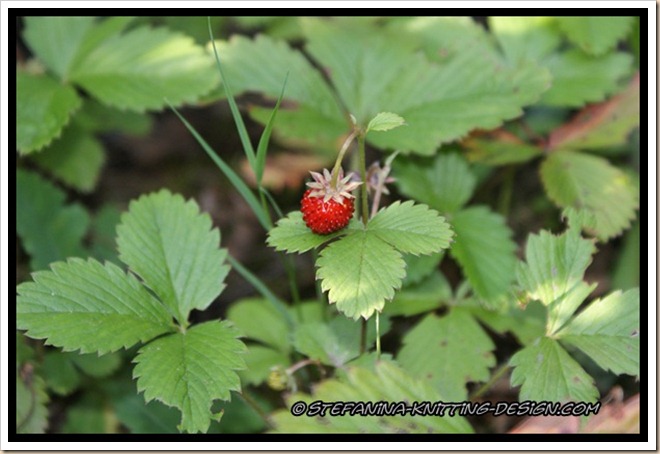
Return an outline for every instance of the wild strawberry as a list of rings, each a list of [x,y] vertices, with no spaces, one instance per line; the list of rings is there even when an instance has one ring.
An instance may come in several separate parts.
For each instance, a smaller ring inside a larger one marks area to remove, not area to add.
[[[309,189],[305,192],[301,201],[301,211],[306,225],[315,233],[324,235],[332,233],[347,226],[354,211],[354,197],[350,192],[359,186],[361,182],[348,182],[353,175],[343,176],[343,170],[339,169],[339,174],[335,185],[332,184],[330,172],[325,168],[323,174],[311,172],[314,182],[307,183]]]

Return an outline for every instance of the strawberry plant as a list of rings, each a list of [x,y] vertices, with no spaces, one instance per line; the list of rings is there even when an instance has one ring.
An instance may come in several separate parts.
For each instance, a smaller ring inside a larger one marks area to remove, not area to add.
[[[48,400],[77,393],[85,397],[70,407],[61,431],[201,432],[216,433],[486,433],[511,430],[517,416],[532,416],[531,407],[578,409],[571,416],[595,414],[619,388],[627,397],[640,392],[643,329],[640,316],[639,262],[640,58],[635,42],[641,21],[634,17],[553,18],[491,17],[480,23],[468,18],[239,18],[236,25],[263,33],[235,34],[225,41],[212,38],[205,51],[188,42],[181,52],[202,69],[182,73],[176,84],[166,78],[134,98],[89,69],[122,75],[123,60],[113,63],[104,38],[122,49],[138,35],[145,40],[133,49],[137,61],[150,44],[177,41],[166,31],[149,33],[141,27],[120,34],[113,18],[80,28],[61,62],[50,61],[34,28],[25,31],[36,54],[67,82],[29,91],[38,104],[54,89],[53,108],[72,117],[81,86],[102,102],[134,109],[169,107],[217,167],[250,215],[250,230],[224,224],[222,238],[206,211],[214,208],[165,189],[141,196],[120,216],[106,215],[116,228],[116,252],[82,241],[85,236],[108,238],[107,225],[93,223],[81,205],[31,171],[18,170],[18,231],[35,273],[17,288],[17,432],[47,431]],[[241,149],[242,170],[235,170],[237,157],[215,147],[176,105],[204,96],[207,102],[226,98]],[[287,192],[274,189],[267,183],[277,155],[286,155],[291,172],[306,155],[313,163]],[[257,261],[241,254],[239,238],[258,238]],[[240,278],[251,290],[227,299]],[[192,72],[209,83],[192,94]],[[164,68],[176,67],[177,54],[166,53]],[[56,245],[39,235],[39,227],[54,232]],[[485,415],[501,416],[505,422],[496,426]],[[241,213],[222,206],[233,222]],[[43,131],[46,143],[60,133]],[[223,92],[212,89],[219,74]]]

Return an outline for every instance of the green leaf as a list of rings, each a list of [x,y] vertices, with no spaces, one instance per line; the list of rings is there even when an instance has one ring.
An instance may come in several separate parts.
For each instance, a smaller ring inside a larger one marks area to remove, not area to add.
[[[259,36],[253,41],[235,37],[227,44],[221,44],[220,51],[226,64],[228,77],[237,91],[258,91],[274,98],[280,93],[280,84],[287,69],[291,72],[286,99],[295,102],[296,110],[284,110],[278,114],[277,132],[288,138],[295,137],[315,143],[333,141],[352,127],[348,114],[354,114],[360,125],[364,125],[379,112],[395,112],[406,120],[408,126],[383,133],[374,132],[368,135],[369,142],[381,148],[401,149],[431,155],[441,143],[460,138],[472,129],[496,127],[504,121],[522,114],[521,107],[535,101],[549,82],[547,71],[532,66],[511,70],[499,66],[491,57],[492,52],[478,46],[458,54],[445,65],[440,66],[415,53],[416,41],[403,35],[377,29],[371,25],[356,27],[349,23],[305,19],[302,24],[308,39],[307,51],[326,72],[346,111],[341,108],[324,80],[299,53],[267,37]],[[265,121],[268,113],[256,110],[258,119]],[[391,46],[394,38],[398,46]]]
[[[452,225],[456,233],[455,242],[450,250],[451,255],[458,261],[470,284],[478,296],[487,302],[494,303],[507,293],[515,276],[516,257],[514,253],[517,245],[511,239],[512,233],[506,224],[503,217],[484,206],[474,206],[458,212],[451,218]]]
[[[510,365],[515,367],[511,376],[511,386],[522,385],[520,390],[519,401],[529,400],[559,402],[571,401],[580,402],[595,402],[599,396],[598,389],[593,385],[593,380],[573,358],[553,339],[542,337],[533,344],[517,352],[510,360]]]
[[[519,63],[527,60],[538,61],[545,58],[561,45],[561,38],[556,27],[557,18],[547,17],[504,17],[494,16],[488,18],[489,29],[493,32],[509,61]]]
[[[335,367],[341,367],[360,355],[362,322],[351,320],[345,317],[335,317],[329,323],[317,322],[307,322],[298,324],[293,335],[293,340],[296,351],[306,355],[312,359],[318,360],[325,364]],[[376,338],[375,319],[367,321],[367,349],[372,346]],[[380,333],[382,337],[389,329],[389,322],[387,318],[381,316]]]
[[[148,109],[160,109],[166,105],[165,97],[171,103],[176,105],[186,102],[193,102],[213,88],[218,82],[217,73],[212,70],[211,62],[203,48],[197,46],[191,38],[162,28],[139,27],[121,35],[114,35],[107,38],[81,60],[71,69],[70,80],[82,86],[92,95],[104,103],[121,108],[142,112]]]
[[[108,260],[116,264],[120,264],[117,255],[115,240],[116,226],[120,223],[121,213],[118,208],[109,204],[103,205],[96,213],[92,221],[92,227],[91,232],[92,242],[90,255],[100,261]]]
[[[590,54],[599,55],[609,51],[614,48],[617,42],[625,38],[630,31],[634,17],[618,17],[558,17],[557,20],[559,27],[566,35],[569,40],[580,47],[584,51]]]
[[[368,232],[402,252],[415,255],[436,253],[449,247],[453,233],[443,217],[427,206],[422,204],[416,204],[412,201],[401,202],[397,201],[380,210],[369,222],[367,226]]]
[[[16,146],[21,154],[27,154],[41,149],[61,134],[63,129],[69,122],[72,114],[81,106],[82,102],[74,89],[67,85],[62,85],[47,75],[32,75],[18,70],[16,85],[16,135]]]
[[[28,369],[23,369],[17,366],[16,375],[16,433],[44,433],[48,425],[48,409],[46,406],[49,400],[45,383],[41,376],[35,374]]]
[[[413,375],[429,382],[437,389],[440,396],[447,401],[457,402],[467,399],[466,383],[485,381],[489,379],[489,367],[493,367],[496,362],[493,353],[495,346],[489,337],[466,309],[454,306],[448,314],[440,318],[433,314],[429,314],[403,337],[403,346],[397,356],[397,360],[406,371]]]
[[[466,157],[472,162],[492,166],[499,166],[513,164],[521,164],[529,161],[541,155],[543,151],[540,147],[534,145],[530,145],[517,140],[508,140],[504,137],[500,140],[493,138],[489,140],[469,139],[463,143],[467,150]]]
[[[351,330],[348,337],[340,337],[333,329],[330,325],[320,322],[303,323],[297,326],[293,338],[294,345],[296,350],[312,359],[321,361],[324,364],[336,367],[341,367],[349,361],[359,356],[360,352],[360,322],[342,318],[345,320],[358,326],[358,329]]]
[[[61,137],[56,140],[45,150],[34,156],[35,162],[41,167],[45,169],[58,179],[70,186],[83,192],[89,192],[95,188],[105,157],[102,145],[88,132],[74,123],[69,127],[65,129]]]
[[[95,26],[93,17],[25,17],[25,26],[24,37],[28,45],[37,57],[62,80],[65,80],[72,63],[77,53],[83,44],[88,31]]]
[[[444,252],[427,255],[418,256],[412,255],[405,255],[404,260],[406,264],[406,276],[404,280],[404,286],[408,286],[417,284],[421,282],[430,275],[436,271],[444,256]]]
[[[394,174],[396,178],[396,185],[402,193],[421,202],[425,203],[442,213],[451,213],[461,208],[471,197],[475,188],[476,180],[465,159],[457,153],[439,153],[436,157],[421,160],[399,159],[394,163]]]
[[[45,378],[49,389],[55,393],[61,395],[67,395],[73,392],[80,384],[81,379],[79,374],[72,362],[70,354],[64,353],[60,351],[50,351],[44,355],[44,359],[41,365],[41,372]]]
[[[348,317],[356,319],[360,317],[367,319],[376,311],[382,310],[386,300],[391,300],[395,289],[400,288],[402,280],[405,275],[405,264],[400,253],[383,241],[371,230],[362,231],[358,230],[326,247],[321,253],[317,263],[317,279],[321,279],[321,289],[328,292],[329,303],[337,303],[337,309]]]
[[[259,385],[268,379],[270,372],[273,367],[288,367],[291,363],[288,354],[284,353],[280,350],[275,349],[258,345],[248,345],[248,349],[244,358],[246,365],[246,369],[239,372],[242,382],[254,385]]]
[[[75,119],[77,124],[83,128],[91,132],[120,132],[136,136],[145,135],[151,130],[153,121],[151,116],[135,112],[120,110],[90,99],[86,99],[80,111],[78,111]]]
[[[327,235],[319,235],[312,232],[304,223],[301,211],[295,211],[290,213],[284,218],[280,219],[275,227],[269,231],[267,244],[279,251],[295,252],[302,253],[320,246],[333,239],[346,234],[348,230],[344,229]],[[349,224],[348,229],[356,229],[358,225],[358,221],[352,220]]]
[[[133,389],[121,396],[113,400],[113,406],[116,413],[117,419],[133,433],[145,433],[149,434],[172,433],[177,433],[176,426],[180,419],[180,413],[175,409],[167,406],[155,400],[148,403],[145,403],[143,398],[134,392],[134,384]]]
[[[190,433],[205,432],[208,428],[212,419],[217,419],[218,415],[211,414],[211,406],[214,400],[229,400],[231,390],[240,391],[240,381],[235,371],[246,367],[241,355],[246,351],[245,345],[237,339],[238,333],[229,323],[212,321],[196,325],[186,331],[161,337],[141,348],[135,359],[136,364],[133,375],[137,380],[138,392],[144,391],[146,402],[156,399],[181,411],[182,417],[179,429]]]
[[[587,106],[574,117],[571,121],[564,124],[552,131],[548,140],[547,150],[565,149],[583,149],[603,152],[603,148],[626,144],[631,131],[640,125],[640,85],[639,74],[637,74],[626,88],[615,96],[600,104]]]
[[[471,17],[451,16],[453,17],[409,17],[389,18],[385,26],[396,35],[401,35],[402,31],[414,37],[419,43],[428,58],[441,63],[445,63],[469,48],[477,47],[493,53],[495,50],[490,37],[486,30]]]
[[[622,374],[639,375],[640,359],[640,340],[639,336],[640,324],[640,301],[638,288],[625,292],[617,291],[601,299],[596,300],[569,322],[558,334],[559,339],[578,348],[593,359],[603,369],[610,370],[618,375]]]
[[[303,56],[300,52],[295,51],[282,41],[276,41],[267,36],[259,35],[253,41],[243,36],[233,35],[229,42],[218,42],[217,47],[224,66],[225,74],[231,85],[234,95],[247,91],[259,91],[275,100],[281,92],[283,79],[289,74],[285,99],[296,102],[297,108],[295,113],[285,108],[279,111],[276,132],[285,128],[302,124],[309,125],[299,132],[307,130],[300,138],[311,139],[319,136],[336,138],[329,132],[334,131],[338,135],[346,131],[349,126],[332,92],[321,76]],[[271,110],[257,110],[253,112],[262,114],[256,116],[265,123]]]
[[[268,346],[273,347],[281,352],[288,353],[291,348],[291,343],[288,336],[289,330],[289,325],[287,321],[272,305],[260,298],[248,298],[234,303],[229,309],[227,313],[227,318],[232,321],[242,334],[252,339],[259,341]]]
[[[595,219],[595,227],[592,232],[602,241],[616,236],[629,227],[639,203],[638,189],[628,175],[602,158],[570,151],[561,151],[550,154],[541,167],[541,178],[549,197],[560,207],[571,207],[589,212]]]
[[[593,291],[598,284],[589,285],[583,282],[578,282],[574,287],[564,294],[548,305],[547,335],[552,335],[558,331],[568,321],[578,308]]]
[[[439,271],[435,270],[425,279],[419,283],[411,286],[406,286],[396,294],[393,300],[385,306],[383,313],[392,316],[410,316],[431,311],[450,301],[452,294],[451,286],[443,274]]]
[[[541,301],[544,305],[548,306],[556,300],[565,296],[577,286],[581,284],[585,271],[591,261],[591,256],[595,251],[593,241],[581,238],[577,232],[570,230],[558,237],[542,230],[538,235],[532,234],[528,237],[525,253],[526,263],[521,263],[517,271],[518,282],[531,298]]]
[[[224,280],[230,269],[224,264],[227,254],[226,250],[220,248],[220,232],[212,227],[212,222],[208,214],[200,214],[198,205],[192,200],[187,202],[179,195],[172,195],[167,189],[143,197],[130,203],[129,211],[122,216],[122,223],[117,227],[119,258],[138,274],[168,308],[181,324],[185,324],[192,309],[205,310],[225,287]]]
[[[619,81],[631,72],[632,66],[632,57],[628,54],[618,52],[605,55],[601,57],[590,57],[578,51],[573,50],[568,52],[554,54],[543,62],[552,74],[552,87],[544,93],[540,102],[547,105],[567,107],[580,107],[587,103],[602,101],[609,95],[619,90]]]
[[[405,120],[397,114],[389,112],[380,112],[373,118],[372,118],[367,126],[366,133],[370,131],[386,131],[405,125]]]
[[[101,264],[91,259],[86,262],[81,259],[73,258],[64,263],[57,262],[51,265],[51,270],[33,273],[33,282],[22,283],[17,288],[17,328],[27,330],[28,336],[38,339],[46,339],[48,344],[61,347],[66,351],[79,350],[83,353],[96,352],[100,354],[126,348],[172,330],[171,320],[167,312],[131,274],[127,274],[112,263]]]
[[[112,353],[101,356],[94,354],[81,355],[77,354],[71,356],[71,359],[74,364],[86,374],[96,378],[101,378],[106,377],[114,373],[122,365],[122,358],[120,354],[116,353]]]
[[[79,401],[67,408],[66,420],[61,429],[61,433],[80,434],[93,434],[106,433],[113,429],[106,420],[107,416],[104,403],[99,395],[88,392],[83,395]]]
[[[508,311],[497,311],[489,310],[480,305],[472,305],[467,307],[470,312],[484,324],[497,333],[504,334],[509,331],[515,336],[522,345],[528,345],[546,333],[546,324],[547,312],[544,306],[538,302],[533,301],[527,304],[522,311],[519,307],[510,308]]]
[[[465,419],[458,416],[450,417],[447,412],[443,417],[405,415],[387,416],[362,416],[358,413],[353,415],[331,416],[328,411],[325,416],[292,416],[290,409],[295,402],[302,401],[308,405],[315,401],[331,402],[340,401],[384,403],[394,405],[399,402],[437,402],[443,400],[437,391],[429,384],[410,375],[389,361],[378,361],[373,372],[365,368],[355,367],[349,369],[345,379],[333,379],[324,381],[315,387],[313,395],[298,393],[290,395],[286,400],[287,408],[276,412],[272,416],[276,431],[283,433],[390,433],[394,434],[417,433],[472,433],[473,429]]]
[[[522,115],[522,107],[535,102],[550,84],[547,71],[531,64],[510,70],[492,61],[485,50],[475,47],[459,54],[445,65],[439,66],[425,62],[420,57],[411,57],[392,86],[396,87],[383,94],[380,104],[383,108],[396,112],[405,118],[408,126],[391,131],[386,134],[372,134],[368,139],[373,144],[382,148],[409,150],[424,155],[431,155],[442,144],[462,138],[473,129],[494,129],[506,121]]]
[[[30,265],[32,270],[44,269],[52,262],[72,256],[79,256],[84,254],[82,240],[89,224],[89,217],[86,211],[78,204],[63,205],[66,197],[62,191],[37,175],[18,168],[16,187],[16,203],[19,208],[16,212],[16,228],[24,248],[31,256]]]
[[[623,247],[619,254],[614,270],[611,287],[626,290],[640,285],[640,274],[641,260],[640,256],[641,246],[641,240],[640,223],[638,220],[625,236]]]

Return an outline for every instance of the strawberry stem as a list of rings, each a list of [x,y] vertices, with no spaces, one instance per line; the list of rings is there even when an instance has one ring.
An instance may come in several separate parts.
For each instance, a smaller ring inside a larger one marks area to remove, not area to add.
[[[334,166],[332,171],[331,184],[332,188],[336,188],[337,184],[338,176],[342,161],[344,156],[350,145],[354,139],[359,130],[355,129],[347,138],[341,148]]]
[[[368,203],[367,196],[366,165],[365,142],[365,134],[361,132],[358,136],[358,144],[359,160],[361,179],[363,183],[360,188],[361,194],[361,201],[362,217],[363,223],[366,227],[369,219]]]

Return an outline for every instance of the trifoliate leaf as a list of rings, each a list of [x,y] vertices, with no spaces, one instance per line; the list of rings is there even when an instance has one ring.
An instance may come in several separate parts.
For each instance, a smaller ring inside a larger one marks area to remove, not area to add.
[[[629,227],[639,203],[638,189],[628,175],[600,157],[569,151],[560,151],[550,154],[541,167],[541,177],[549,197],[560,207],[572,207],[592,213],[595,219],[595,227],[592,232],[602,241],[618,235],[625,229]]]
[[[252,41],[236,37],[219,49],[227,68],[227,76],[234,92],[258,91],[277,98],[287,69],[292,73],[285,98],[295,102],[296,110],[281,110],[275,130],[287,138],[296,137],[304,140],[333,141],[353,127],[349,114],[353,114],[363,127],[379,112],[395,112],[406,120],[407,126],[389,131],[385,134],[375,132],[366,137],[369,142],[381,148],[399,149],[429,155],[433,154],[439,145],[461,137],[472,129],[497,127],[505,120],[522,115],[521,106],[534,102],[549,83],[548,72],[532,66],[511,70],[504,68],[493,59],[491,50],[479,45],[460,53],[441,66],[414,52],[419,39],[365,25],[364,27],[344,26],[339,22],[307,19],[302,24],[309,42],[306,49],[328,76],[340,99],[339,104],[322,78],[301,55],[284,45],[261,36]],[[264,122],[267,114],[263,109],[257,117]],[[394,39],[398,46],[391,46]]]
[[[568,321],[578,308],[595,289],[597,284],[589,285],[583,282],[579,282],[566,293],[548,305],[547,329],[546,332],[549,336],[557,332]]]
[[[61,347],[66,351],[79,350],[83,353],[97,352],[101,354],[132,346],[137,343],[146,341],[158,335],[172,330],[171,318],[164,306],[154,299],[149,293],[131,274],[127,274],[112,263],[101,264],[93,259],[86,261],[72,257],[66,263],[58,262],[51,265],[51,270],[33,273],[33,282],[22,283],[17,288],[17,328],[27,330],[28,336],[38,339],[46,339],[48,344]]]
[[[212,229],[212,222],[208,214],[200,214],[198,205],[193,201],[186,202],[180,195],[173,195],[166,189],[131,202],[128,213],[123,214],[121,223],[117,228],[117,242],[121,260],[137,273],[171,311],[181,324],[185,323],[192,309],[205,310],[225,287],[224,280],[230,268],[224,264],[227,253],[225,249],[219,249],[221,235],[217,229]]]
[[[290,395],[286,400],[287,408],[276,412],[272,415],[275,431],[285,433],[390,433],[394,434],[417,433],[472,433],[473,429],[462,416],[449,416],[449,410],[445,411],[443,416],[420,416],[400,413],[394,416],[360,416],[367,414],[364,406],[359,406],[362,402],[377,405],[411,405],[415,402],[437,402],[445,400],[430,384],[412,376],[389,361],[378,361],[375,367],[375,372],[359,367],[350,368],[345,379],[332,379],[321,382],[314,390],[313,395],[298,393]],[[293,416],[289,408],[298,401],[304,402],[309,410],[311,402],[320,401],[325,402],[348,401],[355,402],[356,406],[344,415],[331,415],[328,409],[324,415],[309,416],[305,414]]]
[[[596,300],[567,324],[557,335],[559,339],[580,349],[604,369],[608,369],[617,374],[639,375],[640,357],[640,340],[639,336],[640,324],[639,290],[635,289],[625,292],[617,291],[601,299]]]
[[[70,80],[82,86],[92,95],[104,103],[121,108],[142,112],[148,109],[159,109],[166,105],[166,98],[173,106],[185,102],[192,102],[211,90],[218,83],[218,76],[212,65],[212,59],[190,38],[163,28],[140,27],[119,35],[113,35],[106,39],[84,57],[76,62],[70,73]]]
[[[65,129],[61,137],[56,140],[44,151],[34,156],[35,162],[41,167],[66,184],[83,192],[90,192],[96,185],[105,157],[102,145],[87,131],[78,126],[75,123]]]
[[[68,71],[77,53],[84,42],[87,32],[94,27],[94,17],[31,17],[27,16],[25,20],[25,27],[24,36],[28,45],[37,57],[62,80],[66,79]]]
[[[62,130],[68,123],[72,114],[81,106],[82,102],[74,89],[67,85],[63,85],[46,75],[32,75],[18,70],[16,85],[16,135],[16,146],[21,154],[25,154],[40,150],[61,134]]]
[[[400,288],[402,280],[405,275],[405,264],[400,253],[382,240],[371,230],[359,230],[331,244],[322,251],[317,262],[317,279],[321,279],[321,289],[328,292],[329,303],[337,303],[337,309],[348,317],[356,319],[360,317],[367,319],[376,311],[381,311],[386,301],[392,299],[395,289]]]
[[[238,333],[228,322],[212,321],[196,325],[186,331],[158,338],[140,349],[135,359],[136,364],[133,375],[137,380],[138,392],[144,391],[145,401],[158,400],[181,411],[182,415],[180,430],[191,433],[206,432],[212,419],[217,419],[217,415],[212,415],[211,406],[214,400],[230,400],[230,391],[240,391],[240,382],[236,370],[244,368],[245,364],[241,355],[246,349],[244,344],[237,339]]]
[[[565,149],[585,149],[599,151],[604,148],[625,144],[633,128],[639,127],[640,119],[640,99],[639,74],[637,74],[625,90],[605,102],[595,105],[590,105],[581,110],[571,121],[562,125],[550,133],[547,146],[548,150]]]
[[[328,235],[319,235],[314,233],[308,228],[303,220],[301,211],[294,211],[278,221],[276,226],[269,232],[267,241],[268,245],[279,251],[295,252],[302,253],[314,248],[316,248],[331,240],[347,233],[348,229],[356,228],[356,221],[352,219],[348,227]]]
[[[466,309],[455,306],[446,316],[438,317],[433,314],[428,315],[403,337],[403,346],[397,356],[397,360],[406,371],[415,376],[432,384],[446,400],[454,402],[467,400],[466,383],[485,381],[489,379],[489,367],[495,366],[495,358],[492,352],[495,346],[489,337]]]
[[[516,257],[514,253],[516,248],[515,243],[511,240],[512,232],[506,225],[503,217],[483,206],[476,206],[457,212],[451,219],[452,226],[456,233],[455,242],[450,250],[451,255],[459,262],[469,282],[476,293],[480,298],[488,302],[495,302],[508,291],[515,276]]]
[[[540,102],[547,105],[567,107],[580,107],[589,102],[596,102],[603,101],[607,96],[616,92],[619,88],[619,81],[631,72],[632,66],[632,58],[629,54],[618,52],[605,55],[601,57],[591,57],[575,50],[554,54],[544,61],[544,66],[548,68],[552,74],[552,87],[544,93]]]
[[[545,337],[541,337],[533,344],[519,351],[511,358],[510,363],[514,368],[511,378],[511,386],[521,385],[519,399],[521,401],[529,400],[559,402],[571,401],[582,402],[593,402],[597,400],[599,395],[597,388],[593,385],[593,380],[584,370],[555,340]]]
[[[239,301],[233,304],[227,313],[227,318],[232,321],[239,331],[244,335],[252,339],[257,340],[268,346],[274,347],[281,352],[288,353],[291,348],[291,342],[289,338],[289,325],[282,315],[270,304],[265,300],[257,298],[251,298]]]
[[[606,17],[594,16],[592,17],[559,17],[556,19],[560,28],[566,35],[569,40],[580,47],[584,51],[590,54],[597,55],[603,54],[611,49],[630,32],[634,17]]]
[[[451,213],[461,208],[472,196],[476,182],[474,175],[470,171],[469,166],[465,159],[457,153],[440,153],[436,157],[417,160],[405,159],[396,160],[394,166],[394,174],[396,178],[396,185],[402,193],[418,201],[426,204],[442,213]]]
[[[66,197],[62,191],[36,174],[17,169],[16,196],[17,211],[16,228],[24,249],[31,255],[30,266],[32,270],[44,269],[52,262],[65,259],[72,256],[80,256],[84,254],[82,240],[87,230],[89,223],[89,214],[78,204],[63,205]]]
[[[405,120],[397,114],[389,112],[380,112],[373,118],[372,118],[367,126],[366,132],[373,131],[386,131],[405,125]]]
[[[378,238],[388,243],[402,252],[416,255],[436,253],[449,247],[453,233],[443,217],[427,206],[422,204],[416,204],[412,201],[401,202],[397,201],[387,207],[380,210],[368,223],[367,230]]]
[[[518,282],[531,298],[541,301],[544,305],[548,306],[554,301],[566,295],[582,282],[584,273],[591,260],[591,255],[596,251],[593,242],[582,238],[576,231],[569,230],[564,234],[557,236],[542,230],[538,235],[532,233],[528,238],[525,253],[526,262],[519,265],[517,272]]]

